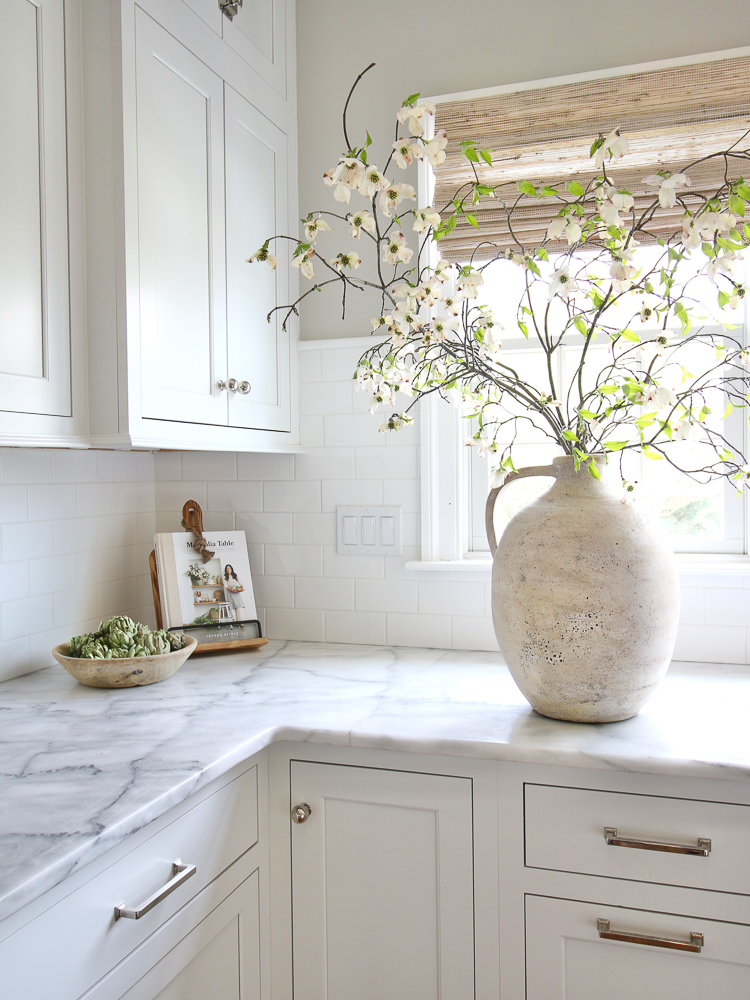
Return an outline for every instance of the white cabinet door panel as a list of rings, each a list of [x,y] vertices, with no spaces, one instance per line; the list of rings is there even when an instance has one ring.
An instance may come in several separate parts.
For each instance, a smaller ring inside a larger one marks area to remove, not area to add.
[[[66,416],[71,415],[66,120],[65,42],[63,0],[4,0],[0,5],[0,126],[2,153],[0,157],[0,410]]]
[[[279,266],[273,271],[263,263],[248,264],[246,260],[265,240],[276,233],[289,231],[286,208],[287,190],[287,136],[231,88],[225,87],[226,196],[228,373],[239,382],[248,381],[251,389],[247,394],[235,393],[229,398],[229,425],[285,431],[290,431],[289,332],[282,329],[282,312],[274,313],[269,324],[266,317],[276,305],[288,302],[289,244],[283,243],[270,249],[279,257]]]
[[[217,381],[226,377],[226,336],[224,260],[223,99],[221,79],[144,13],[136,7],[136,65],[142,410],[144,417],[225,425],[227,412],[226,394],[218,392]]]
[[[225,41],[282,96],[286,97],[286,0],[247,0],[232,19],[224,17],[223,36]]]
[[[693,917],[536,896],[526,896],[527,1000],[682,1000],[706,1000],[711,997],[726,1000],[745,1000],[750,994],[750,927]],[[689,940],[691,932],[704,933],[704,948],[698,954],[645,945],[601,939],[597,930],[598,917],[609,919],[612,931],[661,937],[673,940]]]
[[[292,761],[292,800],[309,804],[313,812],[304,824],[292,823],[293,938],[294,942],[294,999],[301,1000],[467,1000],[474,996],[473,925],[472,789],[471,779]]]
[[[122,996],[121,1000],[260,1000],[260,949],[258,875],[257,870],[229,896],[137,983]]]

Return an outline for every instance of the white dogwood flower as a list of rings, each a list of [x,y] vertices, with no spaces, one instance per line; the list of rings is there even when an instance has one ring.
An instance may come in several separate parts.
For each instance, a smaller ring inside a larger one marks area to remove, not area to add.
[[[550,301],[556,294],[561,297],[567,299],[571,292],[577,290],[577,285],[575,281],[569,274],[569,269],[567,265],[564,265],[553,272],[549,287],[549,297]]]
[[[344,268],[357,269],[362,261],[356,252],[352,251],[348,253],[340,253],[335,257],[329,260],[329,264],[339,272]]]
[[[607,152],[609,152],[611,158],[616,159],[620,158],[627,152],[629,147],[627,139],[620,134],[619,129],[614,129],[604,140],[596,152],[595,157],[595,164],[597,169],[600,169],[603,165]]]
[[[440,130],[433,139],[424,144],[419,154],[421,158],[426,158],[434,168],[440,165],[446,160],[447,134],[445,130]]]
[[[468,273],[459,275],[457,282],[458,289],[468,298],[473,299],[477,297],[479,287],[485,283],[483,277],[478,271],[469,271]]]
[[[414,187],[408,184],[390,184],[381,191],[379,199],[379,207],[385,216],[390,217],[392,212],[403,199],[416,200],[416,193]]]
[[[402,232],[399,231],[389,237],[388,241],[383,247],[383,260],[387,263],[395,265],[400,262],[408,264],[413,254],[413,250],[407,246],[406,238]]]
[[[346,217],[350,227],[350,235],[359,240],[360,234],[362,229],[374,236],[376,235],[376,226],[375,219],[367,209],[351,213]]]
[[[424,127],[426,120],[426,116],[435,114],[435,106],[428,102],[424,102],[414,105],[407,105],[398,109],[397,116],[399,123],[403,124],[408,122],[409,130],[412,136],[422,136],[424,133]]]
[[[320,214],[316,219],[309,219],[304,222],[306,241],[313,242],[318,232],[325,231],[332,232],[333,230],[323,218]]]
[[[358,186],[361,193],[364,197],[372,198],[379,191],[383,190],[389,186],[389,182],[385,176],[373,165],[365,169]]]
[[[436,230],[440,225],[441,219],[439,213],[430,207],[414,211],[414,217],[413,230],[418,233],[423,233],[429,226]]]
[[[260,262],[266,262],[272,271],[278,266],[278,258],[268,252],[268,246],[264,245],[257,252],[245,260],[249,263]]]
[[[310,249],[293,257],[291,262],[293,267],[299,268],[301,273],[308,279],[313,280],[315,277],[312,264],[312,259],[316,253],[311,247]]]
[[[691,180],[685,173],[678,173],[665,177],[660,174],[653,174],[643,178],[643,183],[659,188],[658,195],[659,205],[664,208],[670,208],[675,206],[677,202],[677,187],[691,186]]]
[[[419,147],[407,138],[403,138],[396,141],[393,145],[393,154],[399,168],[405,169],[414,163],[415,158],[419,153]]]

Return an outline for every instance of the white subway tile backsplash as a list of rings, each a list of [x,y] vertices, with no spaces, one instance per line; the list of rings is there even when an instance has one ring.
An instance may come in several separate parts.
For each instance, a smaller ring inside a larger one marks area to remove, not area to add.
[[[75,517],[77,512],[76,495],[76,486],[72,484],[33,484],[28,487],[28,516],[30,521],[51,520],[57,518],[64,518]]]
[[[380,506],[383,502],[383,484],[381,480],[335,480],[322,483],[322,507],[324,511],[335,511],[337,506],[343,506],[350,505],[354,506],[371,505]]]
[[[310,448],[303,454],[295,456],[295,479],[300,480],[341,480],[354,478],[354,448]]]
[[[451,644],[453,649],[485,650],[494,652],[499,650],[491,618],[483,617],[464,617],[457,615],[451,618],[452,632]]]
[[[325,611],[325,636],[327,642],[356,643],[361,643],[383,645],[386,641],[386,614],[370,611]]]
[[[206,485],[207,494],[204,506],[206,510],[227,512],[246,511],[259,511],[263,510],[262,484],[254,481],[215,481],[209,480]]]
[[[0,457],[0,480],[4,484],[52,483],[52,453],[41,449],[4,449]]]
[[[293,543],[300,545],[311,544],[336,545],[336,515],[330,511],[323,513],[293,513]]]
[[[277,577],[265,575],[260,575],[253,584],[256,606],[266,608],[291,608],[295,607],[294,594],[294,578],[289,576],[285,577]]]
[[[28,673],[30,669],[29,636],[23,636],[19,638],[0,643],[0,682]]]
[[[417,479],[403,479],[399,480],[384,480],[383,487],[382,504],[387,505],[396,505],[402,507],[402,513],[419,513],[421,509],[421,482]]]
[[[418,465],[417,461],[418,451],[417,446],[406,446],[404,447],[389,447],[384,449],[367,447],[355,449],[355,471],[357,479],[415,479],[418,474]]]
[[[78,622],[96,617],[98,613],[98,588],[96,584],[82,587],[75,587],[59,591],[54,594],[54,627],[73,626]]]
[[[98,527],[98,548],[116,547],[132,545],[136,542],[138,529],[137,515],[132,513],[109,516],[101,516],[96,519]]]
[[[182,454],[179,452],[173,452],[163,451],[154,453],[154,460],[155,480],[158,482],[165,482],[179,480],[182,478]]]
[[[690,624],[702,624],[705,620],[705,590],[702,588],[694,588],[690,589],[684,588],[681,593],[680,622]]]
[[[237,457],[237,478],[241,480],[254,480],[258,481],[275,480],[286,480],[293,479],[294,455],[288,454],[272,454],[240,453]]]
[[[321,377],[323,382],[345,382],[352,383],[357,364],[363,352],[359,347],[352,348],[348,347],[341,348],[327,348],[321,352],[322,358],[322,364]]]
[[[64,483],[84,483],[97,481],[97,452],[92,450],[61,450],[54,451],[52,458],[52,481]]]
[[[323,551],[320,545],[275,545],[269,544],[264,546],[264,572],[273,576],[323,576]]]
[[[355,583],[356,605],[357,610],[366,610],[387,612],[417,613],[418,587],[417,581],[377,579],[357,579]]]
[[[325,612],[318,610],[284,609],[268,608],[266,612],[266,634],[268,638],[291,640],[295,639],[320,642],[325,641]]]
[[[125,484],[114,482],[101,482],[93,484],[80,484],[76,487],[77,493],[77,513],[79,517],[105,516],[117,515],[120,510],[119,503],[118,487]]]
[[[245,531],[248,542],[288,544],[292,543],[292,522],[293,514],[289,512],[253,512],[251,513],[236,513],[235,518],[236,529]]]
[[[137,477],[137,461],[135,452],[113,451],[98,451],[97,479],[101,482],[135,481]]]
[[[324,424],[324,419],[322,415],[309,415],[300,417],[300,443],[303,448],[314,448],[323,447],[325,443]]]
[[[298,577],[294,580],[295,588],[295,606],[299,608],[327,610],[354,610],[355,594],[355,579],[324,577],[312,578]]]
[[[300,413],[306,416],[317,414],[350,414],[352,410],[352,382],[347,382],[305,383],[300,386]]]
[[[321,483],[316,481],[271,481],[263,483],[263,511],[314,512],[321,510]]]
[[[0,562],[0,603],[29,597],[29,564],[27,560],[17,562]]]
[[[21,600],[2,602],[2,624],[0,629],[2,640],[6,641],[32,635],[36,631],[50,629],[53,625],[53,594],[35,596]]]
[[[185,503],[189,500],[193,500],[206,509],[206,499],[207,483],[193,480],[189,481],[164,481],[157,479],[155,486],[155,508],[157,512],[168,512],[176,515],[178,523],[177,531],[179,527],[180,512]]]
[[[154,505],[154,479],[150,481],[141,481],[130,483],[121,482],[117,484],[117,508],[119,513],[138,513],[143,511],[145,507]]]
[[[300,351],[299,358],[299,373],[300,383],[313,383],[321,381],[321,351],[315,350]]]
[[[449,616],[421,614],[388,613],[387,618],[387,641],[389,645],[418,646],[447,649],[451,648],[451,620]]]
[[[484,585],[478,582],[466,583],[443,582],[422,580],[419,584],[419,599],[418,610],[420,614],[428,614],[474,616],[483,616],[485,612],[484,601]]]
[[[710,625],[750,625],[750,591],[743,589],[716,589],[706,590],[705,605],[705,622]]]
[[[19,522],[28,520],[28,486],[19,484],[1,484],[0,489],[0,524],[5,524],[11,522]]]
[[[78,579],[78,573],[77,560],[83,557],[62,555],[45,557],[29,560],[29,583],[30,593],[35,594],[55,593],[61,587],[73,587],[77,585]]]
[[[706,625],[680,624],[678,631],[677,641],[674,653],[674,659],[695,662],[744,663],[746,654],[746,630],[741,627]]]
[[[43,522],[30,522],[11,524],[3,524],[1,530],[3,562],[11,562],[45,556],[50,554],[53,549],[53,541],[56,537],[51,520]]]
[[[229,452],[183,452],[182,457],[182,477],[187,480],[237,480],[237,454]]]
[[[369,413],[352,413],[347,415],[339,414],[324,416],[324,434],[326,447],[346,447],[365,446],[385,448],[385,434],[378,432],[379,421]]]
[[[367,578],[383,578],[385,574],[384,562],[390,557],[379,556],[339,555],[334,545],[323,548],[323,576],[328,577],[342,577],[354,579]]]

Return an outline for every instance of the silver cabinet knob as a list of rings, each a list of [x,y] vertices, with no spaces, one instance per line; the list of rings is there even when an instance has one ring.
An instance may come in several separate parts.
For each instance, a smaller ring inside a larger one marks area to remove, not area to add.
[[[238,384],[235,378],[231,378],[226,381],[222,380],[218,381],[217,388],[221,391],[225,391],[234,392],[238,390]]]
[[[292,817],[293,821],[299,824],[304,823],[309,817],[312,811],[310,806],[306,803],[302,803],[295,806],[292,810]]]
[[[240,393],[244,394],[248,394],[251,390],[251,386],[249,382],[244,380],[239,383],[237,388]]]
[[[243,0],[219,0],[218,6],[227,17],[231,20],[237,15],[239,8],[243,7]]]
[[[217,387],[220,392],[224,391],[228,388],[224,380],[219,380],[217,383]]]

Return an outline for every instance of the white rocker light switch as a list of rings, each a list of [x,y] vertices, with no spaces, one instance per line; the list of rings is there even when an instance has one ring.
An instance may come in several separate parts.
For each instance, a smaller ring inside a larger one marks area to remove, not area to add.
[[[337,511],[337,553],[341,555],[377,555],[400,556],[402,553],[401,506],[338,506]]]

